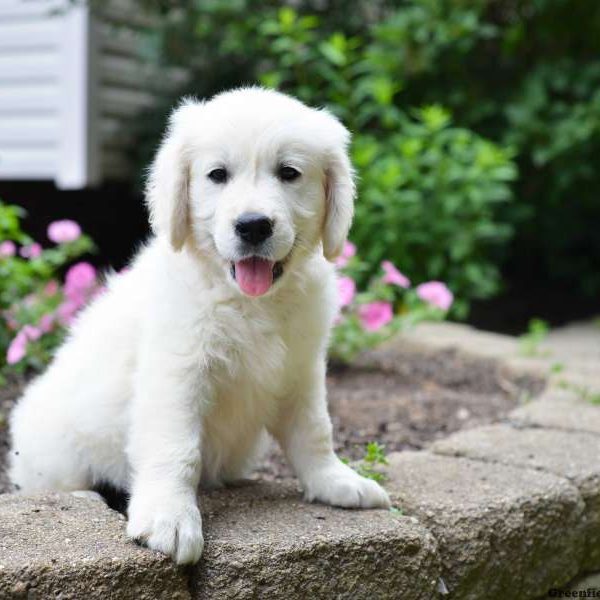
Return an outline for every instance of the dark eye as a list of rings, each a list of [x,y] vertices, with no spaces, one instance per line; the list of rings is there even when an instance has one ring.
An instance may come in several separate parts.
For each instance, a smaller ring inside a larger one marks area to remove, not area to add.
[[[225,168],[216,168],[208,173],[208,178],[215,183],[222,184],[227,182],[229,175]]]
[[[283,165],[279,167],[277,175],[283,181],[288,182],[293,181],[300,177],[301,173],[296,169],[290,166]]]

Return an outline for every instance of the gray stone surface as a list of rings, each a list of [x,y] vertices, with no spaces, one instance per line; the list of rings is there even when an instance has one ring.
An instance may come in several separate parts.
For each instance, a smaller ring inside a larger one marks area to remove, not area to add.
[[[498,465],[489,465],[479,461],[434,455],[427,452],[403,452],[390,455],[387,488],[395,502],[408,514],[416,516],[434,535],[438,542],[442,565],[442,576],[453,599],[470,600],[504,600],[508,598],[535,598],[544,590],[564,585],[579,572],[583,556],[581,543],[583,503],[575,487],[562,478],[531,470]]]
[[[514,371],[532,374],[538,374],[548,377],[551,385],[555,386],[565,382],[589,393],[600,393],[600,328],[595,322],[591,322],[576,323],[552,330],[540,344],[533,356],[524,356],[519,338],[478,330],[467,325],[448,322],[432,323],[423,323],[393,339],[389,344],[395,346],[425,348],[455,348],[474,356],[500,359]],[[561,366],[560,372],[556,372],[553,366]]]
[[[574,323],[551,330],[542,345],[542,349],[548,349],[552,363],[563,365],[564,370],[553,377],[554,381],[558,382],[565,380],[570,382],[589,392],[600,393],[600,326],[594,321]]]
[[[177,569],[168,558],[127,541],[124,531],[124,517],[108,508],[100,501],[60,494],[33,496],[4,495],[0,497],[0,599],[41,600],[47,598],[73,599],[182,600],[192,597],[199,599],[263,598],[289,600],[310,598],[393,599],[428,599],[435,596],[441,570],[433,536],[413,519],[395,515],[388,511],[352,511],[305,503],[292,484],[249,484],[236,489],[201,494],[206,542],[204,557],[194,569]]]
[[[392,600],[430,599],[435,597],[440,571],[435,541],[428,531],[412,519],[383,510],[360,511],[339,509],[303,502],[293,486],[278,484],[255,484],[232,491],[216,491],[203,496],[202,504],[206,538],[205,551],[192,579],[192,594],[195,599],[236,599],[301,600],[310,599]]]
[[[78,498],[65,494],[49,494],[37,496],[0,495],[0,599],[44,600],[48,598],[67,600],[121,599],[126,600],[183,600],[189,597],[185,575],[164,556],[136,546],[125,538],[123,517],[96,500]]]
[[[545,429],[516,429],[506,425],[493,425],[456,433],[448,438],[434,443],[431,448],[436,453],[455,456],[463,456],[488,462],[532,468],[552,473],[568,479],[578,488],[585,503],[584,519],[586,552],[584,559],[584,568],[590,570],[600,568],[600,459],[600,436],[583,432],[573,432]]]
[[[392,339],[388,344],[406,347],[407,344],[430,349],[452,347],[481,357],[496,358],[503,358],[518,355],[519,343],[517,338],[511,336],[478,330],[468,325],[448,322],[424,322]]]
[[[509,420],[515,425],[523,427],[540,427],[576,431],[580,431],[600,434],[600,407],[584,401],[568,390],[550,389],[537,399],[522,406],[510,413]]]

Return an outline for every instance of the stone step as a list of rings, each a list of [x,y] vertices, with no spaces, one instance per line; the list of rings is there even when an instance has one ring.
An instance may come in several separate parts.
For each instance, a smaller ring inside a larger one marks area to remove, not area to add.
[[[233,490],[216,491],[203,496],[202,503],[206,536],[205,552],[192,577],[192,597],[199,600],[244,599],[295,600],[341,598],[356,600],[377,598],[383,600],[434,598],[439,583],[440,567],[436,543],[431,533],[413,519],[384,510],[362,511],[339,509],[304,502],[293,485],[278,483],[260,483]]]
[[[352,511],[305,503],[292,483],[252,483],[239,488],[202,493],[201,500],[207,545],[201,563],[192,569],[178,569],[162,555],[139,547],[124,537],[124,517],[106,507],[102,502],[60,494],[30,496],[6,495],[0,498],[0,598],[79,598],[268,599],[338,598],[425,599],[441,597],[446,590],[452,599],[534,598],[550,588],[563,586],[580,571],[585,560],[582,542],[590,522],[582,517],[587,509],[577,488],[562,477],[532,469],[420,452],[390,454],[387,487],[403,514],[392,511]]]
[[[500,424],[458,432],[445,439],[435,442],[431,448],[433,452],[449,456],[465,457],[486,462],[491,470],[498,464],[528,468],[553,474],[568,480],[577,488],[585,504],[583,519],[585,535],[582,539],[585,549],[583,570],[600,570],[600,463],[598,459],[600,455],[600,436],[592,433],[577,431],[563,431],[555,429],[517,429],[508,425]],[[559,535],[565,535],[565,531],[561,526]],[[596,418],[600,419],[600,412]]]
[[[95,600],[100,598],[137,599],[244,599],[369,598],[417,600],[434,597],[439,584],[440,568],[437,545],[431,533],[415,520],[386,510],[352,511],[305,503],[291,484],[255,483],[244,487],[202,494],[201,501],[205,527],[206,547],[200,563],[193,569],[176,568],[166,557],[138,546],[125,538],[123,516],[111,510],[103,502],[61,494],[37,496],[0,495],[0,598],[21,598],[31,600],[50,598]]]
[[[504,600],[508,598],[535,598],[543,591],[566,584],[579,572],[583,561],[583,520],[584,504],[576,488],[563,478],[533,470],[436,455],[426,452],[403,452],[390,455],[389,481],[387,487],[393,498],[406,513],[414,516],[433,533],[438,542],[442,566],[442,576],[451,598],[474,600]]]
[[[107,508],[102,501],[74,497],[68,494],[51,494],[32,496],[0,495],[0,599],[44,600],[48,599],[75,600],[87,599],[152,600],[184,600],[189,597],[186,577],[170,560],[158,553],[141,548],[126,540],[124,516]]]
[[[532,427],[586,432],[600,434],[600,408],[582,399],[571,391],[556,389],[550,389],[534,400],[527,403],[511,412],[508,420],[517,427]]]

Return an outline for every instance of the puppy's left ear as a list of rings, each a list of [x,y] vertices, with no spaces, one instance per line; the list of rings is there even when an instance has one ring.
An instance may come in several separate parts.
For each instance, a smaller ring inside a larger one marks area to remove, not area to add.
[[[335,122],[336,142],[330,150],[325,171],[325,192],[326,210],[322,236],[324,256],[331,262],[341,254],[351,225],[354,211],[355,186],[353,169],[348,154],[348,149],[350,134],[335,118],[328,117]]]
[[[199,104],[187,103],[175,110],[171,116],[169,127],[149,171],[149,175],[146,190],[146,203],[149,209],[151,226],[156,235],[162,235],[167,236],[174,250],[179,251],[183,246],[190,231],[189,198],[190,161],[187,155],[182,125],[186,114],[198,108]]]

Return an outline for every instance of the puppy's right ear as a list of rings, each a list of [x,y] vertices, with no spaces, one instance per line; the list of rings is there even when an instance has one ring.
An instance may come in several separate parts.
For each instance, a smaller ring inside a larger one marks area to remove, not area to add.
[[[181,250],[190,232],[189,200],[190,160],[186,147],[183,123],[189,113],[201,105],[194,103],[185,103],[172,113],[167,131],[150,168],[146,189],[146,202],[150,216],[150,223],[155,235],[167,235],[174,250]]]

